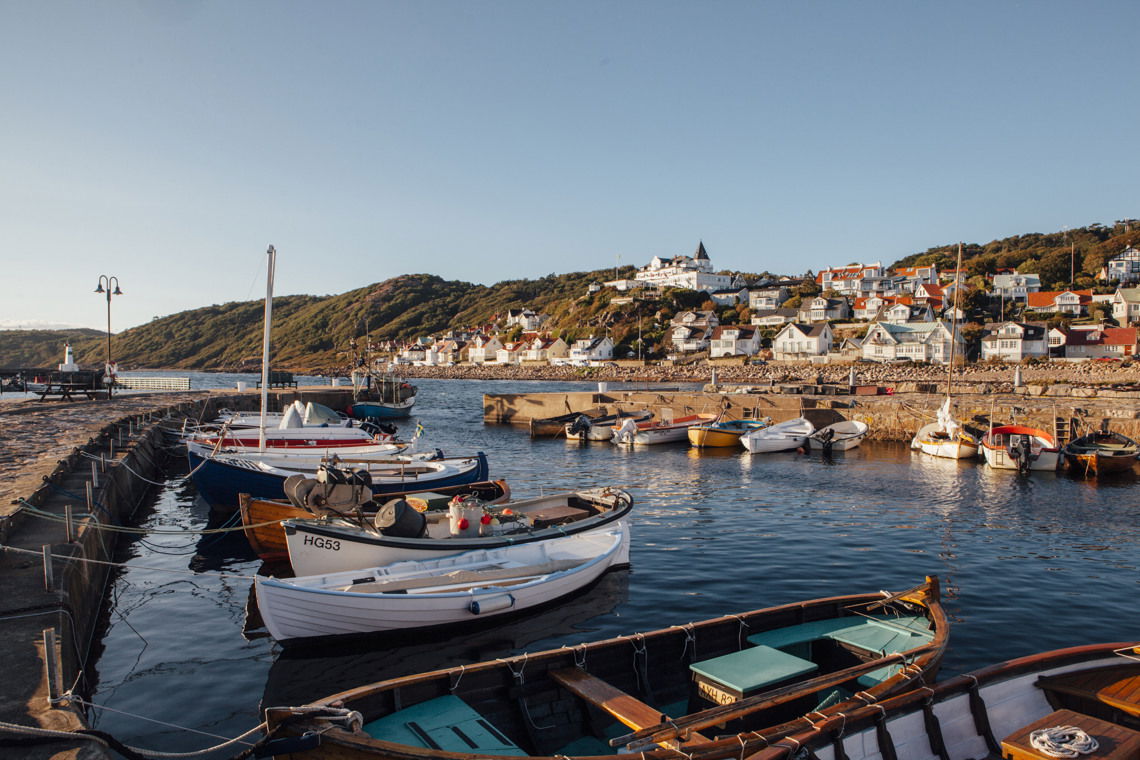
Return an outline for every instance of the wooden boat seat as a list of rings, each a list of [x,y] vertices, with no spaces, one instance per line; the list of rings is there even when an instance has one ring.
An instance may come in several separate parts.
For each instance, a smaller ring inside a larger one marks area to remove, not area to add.
[[[814,662],[766,645],[760,645],[746,648],[726,655],[690,664],[699,693],[712,701],[722,704],[741,699],[772,685],[782,683],[818,670],[819,666]]]
[[[548,675],[556,682],[581,699],[611,715],[625,725],[636,730],[657,726],[668,720],[669,716],[602,680],[577,667],[549,671]],[[709,739],[693,731],[683,744],[709,741]]]
[[[532,521],[534,529],[541,529],[552,526],[575,522],[590,517],[592,513],[587,510],[566,505],[536,505],[530,508],[515,509],[516,514],[524,515]]]
[[[525,752],[456,695],[447,695],[414,705],[364,725],[363,730],[373,738],[427,749],[476,754],[526,756]]]
[[[1113,665],[1106,667],[1052,676],[1040,677],[1035,684],[1045,691],[1071,695],[1100,702],[1134,716],[1140,717],[1140,665]]]
[[[468,570],[457,570],[432,576],[389,580],[373,577],[365,578],[341,588],[342,591],[362,593],[397,593],[415,589],[463,585],[478,586],[494,582],[498,585],[523,582],[540,576],[572,569],[584,564],[587,560],[581,559],[557,559],[535,565],[523,565],[507,563]]]

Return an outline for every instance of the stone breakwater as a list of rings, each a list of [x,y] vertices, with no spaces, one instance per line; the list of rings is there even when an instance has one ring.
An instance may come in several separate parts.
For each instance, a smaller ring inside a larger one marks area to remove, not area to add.
[[[664,365],[585,367],[535,365],[509,366],[485,365],[460,365],[445,367],[405,367],[400,370],[408,378],[483,380],[621,381],[674,383],[679,382],[709,383],[715,369],[718,384],[752,384],[774,382],[847,383],[851,369],[855,369],[857,384],[894,386],[906,383],[945,383],[947,375],[946,367],[868,363],[820,365],[772,362],[766,365],[710,365],[668,366]],[[1020,366],[1023,383],[1030,385],[1068,384],[1077,386],[1140,385],[1140,365],[1117,362],[1092,361],[1081,363],[1052,363]],[[1016,364],[968,364],[956,370],[954,383],[1012,385]]]

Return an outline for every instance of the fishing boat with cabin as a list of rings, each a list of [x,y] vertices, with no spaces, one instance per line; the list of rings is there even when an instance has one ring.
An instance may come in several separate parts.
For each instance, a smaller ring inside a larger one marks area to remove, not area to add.
[[[303,737],[319,736],[321,751],[338,758],[386,758],[390,760],[464,760],[498,756],[628,758],[675,760],[680,751],[694,760],[729,760],[753,754],[785,735],[933,680],[948,640],[948,620],[941,604],[937,578],[929,578],[919,586],[897,593],[879,592],[814,599],[578,645],[473,664],[455,664],[431,672],[395,678],[340,692],[298,709],[272,708],[265,713],[272,737],[288,741],[290,750],[299,752]]]

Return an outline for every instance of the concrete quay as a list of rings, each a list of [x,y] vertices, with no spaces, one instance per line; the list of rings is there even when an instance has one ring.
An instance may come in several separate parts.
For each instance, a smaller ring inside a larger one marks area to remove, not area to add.
[[[529,425],[530,421],[575,412],[608,413],[649,410],[658,418],[704,413],[723,414],[725,419],[771,417],[775,423],[804,415],[818,427],[843,419],[858,419],[869,424],[868,440],[909,442],[921,425],[934,421],[937,409],[944,402],[944,389],[931,382],[898,387],[888,396],[880,386],[809,385],[800,383],[780,385],[706,386],[706,391],[596,391],[484,395],[484,422]],[[1042,387],[1017,388],[1015,392],[999,392],[960,386],[963,390],[954,394],[956,415],[969,427],[982,432],[991,424],[1017,422],[1052,432],[1059,422],[1078,435],[1107,421],[1112,429],[1140,440],[1140,391],[1117,395],[1056,395],[1031,391]]]
[[[212,418],[221,407],[248,410],[260,408],[260,391],[202,391],[181,393],[119,395],[110,400],[63,402],[6,399],[0,405],[0,546],[0,634],[5,639],[0,651],[0,723],[71,733],[87,727],[83,709],[77,702],[56,699],[68,690],[80,697],[88,697],[85,666],[95,654],[104,596],[110,577],[113,559],[118,534],[99,526],[129,525],[136,508],[148,498],[153,488],[149,481],[161,479],[168,452],[162,426]],[[0,756],[30,758],[110,758],[103,744],[74,737],[34,737],[0,728]],[[270,408],[278,410],[298,399],[343,408],[352,391],[322,387],[269,391]],[[74,519],[69,527],[63,520],[69,509]],[[44,546],[54,558],[44,561]]]

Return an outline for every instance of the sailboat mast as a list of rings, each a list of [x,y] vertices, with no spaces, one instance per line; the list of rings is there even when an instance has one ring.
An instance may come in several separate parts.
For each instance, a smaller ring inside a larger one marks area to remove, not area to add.
[[[267,292],[264,313],[263,342],[261,395],[261,412],[259,428],[259,451],[264,453],[266,446],[266,428],[269,381],[269,362],[270,338],[272,315],[272,301],[274,284],[275,262],[275,247],[271,244],[267,250],[268,260],[267,283]]]
[[[951,341],[950,353],[948,367],[946,394],[948,398],[952,395],[952,383],[956,349],[958,304],[961,285],[962,243],[960,242],[958,248],[957,261],[954,281],[954,297],[952,318]]]

